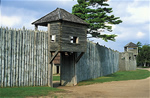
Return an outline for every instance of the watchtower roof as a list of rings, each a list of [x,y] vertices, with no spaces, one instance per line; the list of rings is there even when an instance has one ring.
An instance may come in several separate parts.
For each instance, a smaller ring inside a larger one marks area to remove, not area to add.
[[[32,23],[32,24],[36,25],[47,26],[48,23],[56,21],[60,21],[61,20],[70,22],[77,23],[85,25],[90,25],[83,20],[76,16],[71,14],[65,10],[60,8],[57,8],[57,9],[51,12],[44,16]]]
[[[126,45],[123,47],[139,47],[137,45],[131,42]]]

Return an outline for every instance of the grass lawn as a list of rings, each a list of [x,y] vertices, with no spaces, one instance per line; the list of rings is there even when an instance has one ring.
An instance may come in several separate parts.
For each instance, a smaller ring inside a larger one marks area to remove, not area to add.
[[[2,97],[3,98],[15,97],[16,98],[16,97],[19,98],[23,98],[28,96],[32,97],[30,96],[36,97],[41,96],[45,96],[49,94],[51,92],[59,91],[63,91],[63,90],[55,88],[47,87],[11,87],[13,88],[9,87],[5,87],[7,88],[0,88],[0,98]],[[60,80],[60,76],[53,76],[53,81],[59,81]]]
[[[49,94],[51,92],[60,91],[64,91],[56,88],[46,87],[13,87],[11,88],[0,88],[0,98],[11,98],[9,97],[18,98],[23,98],[28,96],[32,97],[32,96],[36,97],[41,96],[45,96]]]
[[[8,88],[0,88],[0,98],[3,97],[1,98],[8,97],[6,98],[12,97],[16,98],[16,97],[18,98],[22,98],[30,96],[30,97],[34,96],[33,97],[45,96],[49,94],[50,93],[52,93],[52,97],[56,98],[58,97],[53,94],[53,93],[57,91],[64,91],[56,88],[46,87],[14,87],[10,88],[6,87]],[[129,80],[133,80],[144,79],[150,76],[150,71],[146,70],[137,69],[136,71],[123,71],[117,72],[113,74],[101,77],[94,79],[89,80],[80,82],[78,83],[79,87],[81,85],[87,85],[96,83],[100,83],[114,81]],[[60,76],[53,76],[53,81],[58,81],[60,80]]]
[[[60,76],[57,76],[53,75],[53,81],[60,81]]]
[[[150,71],[146,70],[137,69],[136,71],[123,71],[117,72],[113,74],[101,77],[95,79],[85,80],[87,81],[82,81],[78,83],[79,86],[83,85],[87,85],[97,83],[109,82],[114,81],[130,80],[133,80],[144,79],[150,76]]]

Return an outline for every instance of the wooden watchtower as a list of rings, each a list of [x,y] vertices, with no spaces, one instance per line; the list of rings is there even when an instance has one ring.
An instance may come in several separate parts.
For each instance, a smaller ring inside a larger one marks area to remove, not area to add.
[[[57,9],[53,11],[39,19],[32,23],[33,24],[35,25],[35,29],[37,30],[38,26],[47,26],[48,28],[49,45],[50,59],[50,65],[54,59],[57,55],[59,53],[61,53],[61,84],[64,85],[75,85],[75,79],[72,80],[73,77],[75,77],[75,72],[71,72],[73,71],[68,69],[72,69],[75,71],[74,67],[75,65],[81,57],[86,50],[87,42],[87,27],[89,24],[85,22],[81,19],[76,16],[71,14],[63,9],[59,8],[57,8]],[[68,74],[72,74],[73,75],[68,78],[65,77],[69,77],[67,75]],[[80,55],[77,56],[77,52],[80,52]],[[67,84],[67,81],[73,81],[68,83],[70,84]],[[67,71],[67,74],[65,72]],[[51,54],[53,53],[54,55]],[[52,87],[52,82],[51,85]],[[68,70],[66,70],[67,68]],[[51,79],[50,81],[52,81]]]
[[[135,57],[138,55],[138,46],[135,44],[131,42],[129,43],[128,44],[124,46],[124,51],[127,52],[132,52]]]

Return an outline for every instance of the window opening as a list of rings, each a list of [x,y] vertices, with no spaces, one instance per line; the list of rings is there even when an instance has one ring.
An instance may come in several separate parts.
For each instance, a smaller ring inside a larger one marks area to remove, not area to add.
[[[56,35],[51,35],[51,42],[56,42]]]
[[[70,43],[74,43],[78,44],[79,42],[79,37],[71,36],[70,39]]]
[[[131,57],[129,57],[129,60],[131,60]]]
[[[128,50],[131,50],[136,49],[138,48],[128,48]]]

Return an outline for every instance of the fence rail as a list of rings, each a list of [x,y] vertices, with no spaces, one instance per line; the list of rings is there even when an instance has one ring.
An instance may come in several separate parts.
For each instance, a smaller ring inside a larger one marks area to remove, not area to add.
[[[42,32],[38,31],[36,32],[31,30],[27,30],[24,28],[21,30],[17,30],[5,28],[2,28],[1,26],[0,31],[0,83],[1,87],[5,87],[10,86],[10,87],[17,86],[41,86],[48,85],[48,40],[47,32]]]

